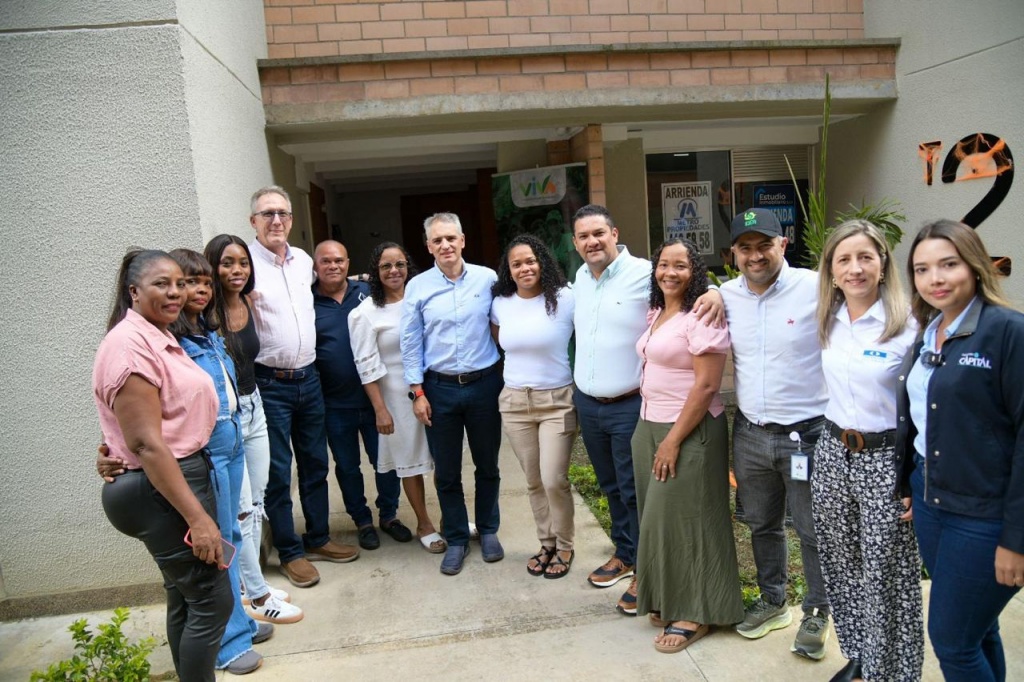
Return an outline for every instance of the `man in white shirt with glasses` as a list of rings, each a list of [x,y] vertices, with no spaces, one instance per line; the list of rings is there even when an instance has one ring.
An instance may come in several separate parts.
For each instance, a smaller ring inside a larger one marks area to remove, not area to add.
[[[271,186],[260,189],[252,196],[250,222],[257,236],[250,246],[256,283],[252,296],[260,348],[254,371],[266,414],[271,452],[270,474],[265,497],[265,508],[283,574],[297,587],[311,587],[320,580],[319,572],[309,561],[322,560],[343,563],[355,560],[359,554],[358,548],[333,542],[329,536],[328,463],[324,402],[316,365],[316,331],[312,289],[314,261],[303,251],[288,244],[293,215],[289,197],[282,187]],[[299,476],[298,487],[307,530],[300,539],[295,530],[290,493],[293,448]]]

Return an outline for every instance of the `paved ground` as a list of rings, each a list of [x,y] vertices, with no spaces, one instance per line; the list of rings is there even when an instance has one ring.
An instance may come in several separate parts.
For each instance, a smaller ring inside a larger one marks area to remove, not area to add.
[[[796,631],[797,609],[792,627],[751,643],[730,631],[718,631],[678,655],[656,653],[651,643],[657,631],[644,620],[619,616],[613,608],[625,584],[601,591],[586,584],[585,575],[609,556],[613,547],[585,506],[577,497],[577,557],[571,573],[561,581],[533,578],[525,570],[525,561],[537,548],[522,472],[506,442],[502,451],[502,539],[507,553],[504,562],[484,565],[475,542],[462,575],[450,577],[438,573],[440,557],[426,553],[415,543],[401,545],[382,535],[382,547],[347,565],[319,563],[322,583],[307,590],[290,589],[294,602],[305,608],[306,618],[298,624],[278,626],[275,637],[257,648],[265,657],[264,667],[248,678],[254,680],[489,680],[498,678],[532,680],[684,680],[722,682],[758,680],[816,681],[829,679],[844,663],[832,636],[827,657],[816,664],[788,652]],[[0,623],[0,680],[27,680],[31,671],[72,653],[67,624],[84,615],[95,623],[110,618],[107,611]],[[1002,623],[1011,679],[1024,679],[1024,600],[1020,596],[1005,610]],[[151,634],[162,640],[163,606],[134,608],[127,628],[134,635]],[[354,533],[334,485],[332,526],[338,538],[354,543]],[[154,674],[172,669],[166,644],[152,655]],[[267,570],[269,581],[279,588],[291,588],[276,569],[276,556]],[[928,653],[924,680],[941,680],[935,658]],[[405,507],[400,516],[412,526],[412,513]],[[472,481],[471,467],[467,467],[464,480]],[[436,499],[429,496],[436,522]]]

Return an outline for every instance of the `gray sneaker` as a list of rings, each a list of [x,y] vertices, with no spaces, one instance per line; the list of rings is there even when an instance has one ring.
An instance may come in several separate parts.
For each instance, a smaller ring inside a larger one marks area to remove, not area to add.
[[[829,621],[827,613],[821,613],[816,607],[812,612],[804,615],[797,634],[791,649],[792,653],[814,660],[821,660],[825,655],[825,646],[829,632]]]
[[[786,605],[777,606],[766,602],[761,598],[747,609],[744,620],[735,627],[736,632],[749,639],[758,639],[766,635],[773,630],[784,628],[790,625],[792,621],[792,614]]]

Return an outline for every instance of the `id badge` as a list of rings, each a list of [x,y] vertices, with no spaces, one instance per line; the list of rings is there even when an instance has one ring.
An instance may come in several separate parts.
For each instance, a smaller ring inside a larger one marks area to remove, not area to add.
[[[809,459],[807,455],[799,451],[791,455],[791,479],[798,481],[809,481]]]

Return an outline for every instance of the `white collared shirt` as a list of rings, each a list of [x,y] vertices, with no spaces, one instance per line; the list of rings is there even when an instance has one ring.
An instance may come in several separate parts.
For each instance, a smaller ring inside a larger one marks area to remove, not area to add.
[[[882,300],[877,300],[862,317],[851,323],[847,304],[843,304],[837,312],[829,337],[829,346],[822,351],[822,364],[829,400],[824,416],[843,429],[854,429],[864,433],[876,433],[897,428],[896,391],[900,365],[916,339],[917,324],[911,317],[903,331],[895,337],[884,342],[878,341],[886,325],[886,313]]]
[[[573,290],[575,298],[574,324],[576,333],[575,382],[580,391],[593,397],[608,398],[616,397],[639,388],[641,381],[641,362],[635,351],[636,340],[646,331],[651,269],[651,261],[631,256],[625,246],[617,245],[619,253],[596,281],[586,263],[578,270]]]
[[[312,287],[313,279],[313,261],[302,249],[289,246],[285,258],[281,259],[255,240],[250,246],[255,278],[255,288],[251,295],[257,332],[260,340],[260,351],[255,361],[266,366],[281,369],[297,369],[313,364],[316,356],[316,331]]]
[[[793,424],[823,415],[828,401],[821,366],[821,351],[817,337],[817,273],[808,269],[793,268],[785,262],[777,279],[762,296],[749,289],[744,276],[728,281],[720,289],[725,305],[733,352],[737,401],[742,414],[756,424]]]

